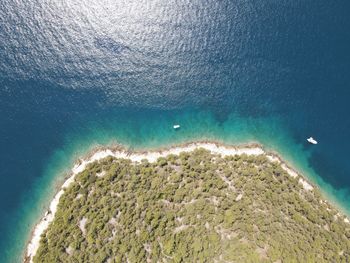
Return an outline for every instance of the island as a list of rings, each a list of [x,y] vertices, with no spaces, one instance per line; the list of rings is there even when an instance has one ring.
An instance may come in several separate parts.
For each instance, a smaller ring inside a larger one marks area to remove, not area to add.
[[[318,189],[274,153],[267,152],[259,145],[228,146],[212,142],[197,142],[158,151],[138,152],[128,151],[122,147],[102,148],[96,150],[76,164],[70,176],[56,195],[44,217],[35,228],[26,251],[25,262],[222,262],[350,262],[350,226],[348,218],[325,199]]]

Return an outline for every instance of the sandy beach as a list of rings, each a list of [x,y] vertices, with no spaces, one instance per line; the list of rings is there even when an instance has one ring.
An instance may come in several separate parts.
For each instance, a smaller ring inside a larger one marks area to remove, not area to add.
[[[153,150],[142,152],[131,152],[122,148],[103,148],[93,151],[88,157],[78,160],[77,164],[72,169],[71,175],[64,183],[49,205],[49,209],[39,223],[34,228],[30,241],[27,246],[25,258],[25,262],[33,262],[33,259],[39,247],[41,235],[48,228],[49,224],[53,221],[60,198],[64,193],[65,189],[74,182],[75,175],[85,170],[88,164],[110,156],[117,158],[124,158],[129,159],[134,162],[139,162],[144,159],[148,160],[150,162],[155,162],[158,158],[173,154],[177,155],[183,152],[190,152],[199,148],[203,148],[214,154],[218,154],[222,156],[239,155],[243,154],[252,155],[264,155],[271,161],[280,163],[282,168],[291,176],[295,178],[300,177],[298,181],[306,191],[312,191],[314,188],[305,178],[301,177],[299,173],[287,165],[277,154],[266,152],[261,145],[255,144],[236,146],[226,146],[218,143],[210,142],[196,142],[159,150]]]

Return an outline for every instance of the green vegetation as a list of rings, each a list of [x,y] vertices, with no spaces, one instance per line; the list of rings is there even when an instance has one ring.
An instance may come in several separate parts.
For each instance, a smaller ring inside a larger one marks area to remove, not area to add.
[[[242,262],[350,262],[350,225],[346,223],[336,210],[327,203],[321,201],[318,191],[305,191],[298,182],[298,178],[291,177],[276,163],[272,163],[264,156],[249,156],[243,155],[222,158],[201,149],[190,153],[183,153],[179,156],[170,155],[166,158],[161,158],[155,163],[142,162],[136,164],[124,159],[107,158],[89,165],[88,169],[76,176],[75,183],[70,186],[62,197],[54,220],[42,237],[40,247],[33,262]]]

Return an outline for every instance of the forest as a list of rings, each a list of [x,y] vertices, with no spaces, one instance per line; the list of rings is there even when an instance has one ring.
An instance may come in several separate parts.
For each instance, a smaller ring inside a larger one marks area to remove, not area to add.
[[[108,263],[121,262],[326,262],[350,262],[350,226],[333,206],[323,200],[318,189],[307,191],[298,182],[299,178],[294,178],[286,173],[278,163],[270,161],[263,155],[256,156],[240,155],[221,157],[203,149],[199,149],[192,152],[159,158],[157,162],[151,163],[146,160],[136,164],[128,160],[109,157],[90,164],[86,170],[75,176],[75,182],[67,188],[61,198],[54,220],[42,235],[39,248],[33,262],[104,262]]]

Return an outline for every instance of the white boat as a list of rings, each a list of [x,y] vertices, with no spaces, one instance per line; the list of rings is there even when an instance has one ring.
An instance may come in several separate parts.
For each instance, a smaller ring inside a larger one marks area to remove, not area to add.
[[[319,143],[312,137],[311,137],[307,139],[308,142],[312,144],[316,144],[315,145]]]
[[[174,129],[179,129],[180,127],[180,125],[176,124],[174,125],[173,126]]]

